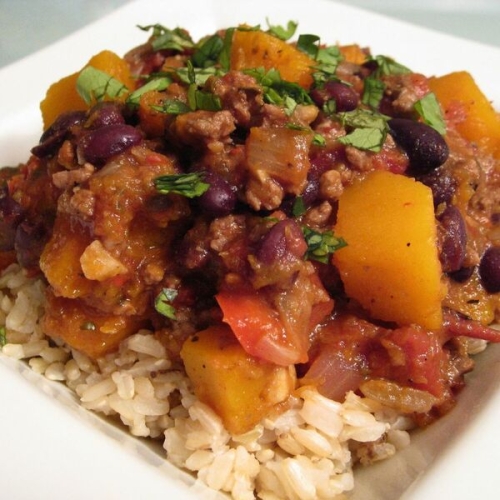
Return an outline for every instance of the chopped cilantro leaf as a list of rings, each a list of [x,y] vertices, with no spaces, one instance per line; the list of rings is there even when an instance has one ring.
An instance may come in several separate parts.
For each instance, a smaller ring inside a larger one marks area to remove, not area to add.
[[[306,210],[306,206],[302,196],[297,196],[294,201],[292,208],[292,213],[294,217],[299,217],[304,214],[305,214]]]
[[[130,94],[127,99],[127,104],[134,106],[139,105],[140,98],[146,93],[152,91],[160,91],[164,90],[169,86],[172,81],[169,77],[159,77],[153,79],[146,83],[138,89]]]
[[[335,75],[338,64],[342,61],[343,57],[338,46],[331,46],[327,47],[320,47],[318,50],[316,60],[318,64],[314,68],[313,78],[316,86],[320,86],[328,80],[337,79]]]
[[[324,136],[318,133],[315,133],[313,137],[313,139],[312,143],[317,146],[325,146],[326,144],[326,140]]]
[[[82,70],[77,79],[76,86],[77,91],[88,106],[94,101],[100,102],[107,97],[111,99],[115,99],[128,92],[128,88],[119,81],[108,74],[91,66],[89,66]]]
[[[194,47],[194,42],[186,31],[180,28],[169,29],[159,24],[154,25],[138,26],[142,31],[152,31],[152,38],[151,43],[154,51],[165,50],[174,50],[180,52]]]
[[[335,99],[330,99],[324,103],[322,107],[322,111],[327,115],[330,116],[336,113],[337,104],[336,103]]]
[[[330,256],[337,250],[346,246],[347,244],[343,238],[339,238],[334,235],[333,231],[329,230],[322,233],[311,229],[304,225],[302,229],[308,248],[305,257],[309,260],[315,260],[322,263],[328,263]]]
[[[196,68],[188,69],[188,67],[183,67],[170,72],[169,71],[169,75],[175,76],[183,83],[189,84],[194,83],[199,86],[204,85],[207,80],[210,76],[218,75],[220,72],[216,67],[200,68]]]
[[[230,28],[226,30],[224,37],[222,49],[219,55],[219,63],[221,67],[224,71],[229,71],[230,67],[230,63],[232,42],[234,32],[235,28]]]
[[[385,84],[379,79],[369,76],[364,81],[364,87],[362,97],[361,99],[362,103],[372,108],[377,108],[383,96],[385,88]]]
[[[157,177],[154,181],[155,187],[158,192],[162,194],[166,194],[175,193],[190,198],[195,198],[200,196],[207,191],[210,185],[203,181],[203,173],[199,172],[195,173],[174,174]]]
[[[298,23],[293,21],[288,21],[286,28],[282,26],[278,25],[271,25],[267,19],[266,20],[269,28],[268,31],[271,34],[284,41],[286,41],[293,37],[297,29]]]
[[[438,101],[434,93],[430,92],[415,103],[414,108],[427,125],[432,127],[443,136],[446,132],[446,124]]]
[[[222,108],[221,102],[219,97],[207,92],[199,90],[195,84],[191,84],[188,90],[188,104],[191,110],[220,111]]]
[[[320,39],[317,35],[307,34],[303,34],[298,37],[297,43],[297,49],[303,52],[308,55],[313,59],[316,59],[319,50],[318,43]]]
[[[268,103],[283,106],[287,114],[290,115],[298,104],[303,104],[308,105],[313,103],[312,99],[306,91],[299,85],[282,79],[279,72],[275,69],[271,69],[267,72],[264,68],[249,69],[245,72],[254,77],[263,88],[264,92],[264,98]]]
[[[360,149],[375,152],[380,151],[386,137],[388,130],[387,117],[379,113],[364,109],[357,109],[353,111],[341,113],[338,115],[343,125],[349,132],[344,136],[338,139],[343,145],[350,145]]]
[[[382,130],[375,128],[357,128],[345,136],[338,139],[343,145],[350,145],[362,150],[377,152],[380,150],[385,138],[385,135]]]
[[[170,288],[163,288],[161,292],[157,296],[154,303],[156,311],[166,317],[170,319],[176,319],[176,313],[175,309],[171,304],[178,294],[177,290]]]
[[[220,55],[224,47],[224,42],[219,35],[215,34],[204,41],[195,51],[191,58],[193,65],[202,68],[213,66],[217,63]]]
[[[405,66],[399,63],[392,58],[385,56],[379,55],[372,58],[377,64],[377,69],[374,76],[379,77],[383,75],[390,75],[407,74],[411,72],[411,70]]]
[[[162,104],[162,106],[155,106],[154,109],[161,112],[168,114],[174,115],[178,115],[186,113],[192,110],[188,105],[181,101],[177,99],[166,99]]]
[[[321,64],[327,65],[333,67],[335,67],[342,61],[343,57],[338,46],[334,45],[330,46],[324,47],[319,47],[316,60]]]

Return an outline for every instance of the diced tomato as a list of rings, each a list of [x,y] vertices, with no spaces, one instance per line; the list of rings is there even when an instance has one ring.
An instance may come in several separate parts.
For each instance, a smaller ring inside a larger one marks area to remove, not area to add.
[[[425,390],[441,399],[447,391],[446,383],[444,375],[448,360],[443,349],[440,336],[418,327],[403,327],[393,330],[388,330],[380,341],[390,355],[390,378],[400,382],[406,385],[410,385],[418,389]]]
[[[215,296],[223,314],[223,321],[229,325],[247,353],[264,360],[283,366],[308,362],[311,332],[333,311],[334,302],[328,295],[316,273],[309,274],[300,270],[289,288],[285,290],[256,290],[250,287],[243,287],[236,289],[223,289]]]
[[[442,347],[442,336],[418,327],[404,327],[393,329],[386,329],[350,315],[340,315],[327,322],[320,330],[317,343],[313,347],[312,360],[303,379],[303,383],[316,383],[320,392],[333,399],[342,400],[346,391],[358,389],[360,383],[367,378],[372,379],[387,379],[402,385],[426,391],[441,400],[446,397],[449,391],[449,384],[446,375],[449,364],[446,351]]]
[[[285,366],[307,361],[307,347],[294,343],[287,337],[284,326],[280,320],[277,312],[267,302],[264,296],[255,291],[246,291],[230,292],[224,291],[216,295],[216,299],[224,314],[223,319],[230,327],[247,353],[254,356],[276,364]]]

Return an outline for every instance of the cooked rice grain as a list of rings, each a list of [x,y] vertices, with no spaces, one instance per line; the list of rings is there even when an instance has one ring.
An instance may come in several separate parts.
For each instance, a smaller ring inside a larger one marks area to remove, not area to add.
[[[279,499],[304,500],[340,498],[354,487],[352,466],[355,461],[367,463],[389,456],[408,444],[410,421],[375,401],[349,393],[343,404],[325,398],[313,388],[302,388],[290,402],[290,408],[282,414],[265,420],[244,435],[230,436],[216,412],[195,398],[190,382],[184,373],[174,370],[163,346],[149,331],[142,330],[123,341],[117,353],[108,355],[94,362],[85,355],[46,338],[41,331],[39,320],[43,314],[44,288],[42,281],[30,279],[17,265],[12,265],[0,275],[0,323],[6,327],[6,344],[2,349],[3,354],[27,362],[32,369],[52,380],[63,382],[74,391],[85,408],[121,420],[132,435],[160,440],[170,461],[176,465],[194,473],[199,480],[215,490],[226,492],[236,500],[275,500]]]

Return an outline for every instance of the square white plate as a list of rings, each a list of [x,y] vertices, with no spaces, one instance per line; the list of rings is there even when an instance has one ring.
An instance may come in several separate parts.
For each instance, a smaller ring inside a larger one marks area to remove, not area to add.
[[[185,0],[181,2],[138,0],[59,42],[0,71],[0,165],[14,165],[27,159],[31,147],[39,141],[41,122],[38,105],[49,85],[56,80],[81,68],[93,54],[103,49],[110,49],[120,54],[145,41],[147,35],[135,26],[159,23],[172,27],[186,27],[196,39],[217,29],[243,23],[266,25],[266,19],[273,24],[285,24],[289,20],[299,21],[299,33],[316,33],[327,43],[355,43],[371,47],[373,54],[389,55],[416,71],[429,75],[438,75],[461,69],[469,70],[496,107],[500,108],[500,49],[462,40],[325,0],[252,0]],[[168,464],[157,451],[82,409],[64,387],[36,376],[22,364],[0,356],[0,421],[1,425],[0,466],[1,472],[0,497],[12,500],[66,499],[79,500],[185,499],[216,498],[194,486],[187,476]],[[431,500],[447,496],[456,500],[494,497],[496,493],[496,470],[500,460],[500,436],[497,432],[500,407],[500,346],[493,346],[479,358],[477,369],[469,378],[469,385],[461,394],[458,406],[446,417],[414,437],[412,445],[394,458],[359,472],[353,498],[361,500],[422,499]]]

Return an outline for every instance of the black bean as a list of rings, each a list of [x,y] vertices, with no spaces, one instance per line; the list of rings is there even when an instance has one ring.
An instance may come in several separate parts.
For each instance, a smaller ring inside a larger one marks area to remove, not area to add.
[[[489,247],[482,256],[479,267],[479,274],[483,285],[486,290],[491,293],[495,293],[500,292],[500,247]]]
[[[49,232],[47,226],[47,222],[40,219],[33,221],[22,221],[17,227],[15,238],[15,249],[17,254],[17,258],[20,265],[26,268],[34,268],[38,266],[40,257],[49,237]]]
[[[302,231],[298,223],[292,219],[285,219],[276,223],[263,237],[259,243],[256,253],[257,258],[262,262],[267,265],[287,259],[302,257],[307,247]]]
[[[441,247],[440,258],[442,266],[444,272],[452,272],[457,271],[462,268],[466,253],[467,236],[465,223],[459,209],[454,206],[448,206],[438,218],[441,229]]]
[[[55,153],[58,148],[67,136],[71,128],[80,125],[84,122],[86,115],[85,111],[70,111],[61,114],[53,123],[42,135],[38,145],[32,148],[31,153],[40,158],[46,157]]]
[[[410,161],[410,174],[415,175],[422,174],[430,171],[442,165],[447,159],[449,155],[449,149],[443,137],[434,129],[426,124],[409,119],[401,118],[393,118],[388,121],[391,134],[398,145],[406,151]]]
[[[78,141],[78,153],[82,156],[84,160],[96,165],[102,165],[113,156],[118,154],[135,145],[139,144],[142,139],[142,135],[137,129],[132,126],[123,124],[112,124],[114,125],[105,126],[88,132],[80,137]]]
[[[21,205],[10,196],[6,187],[3,187],[0,191],[0,251],[6,251],[13,250],[15,238],[16,228],[21,219],[22,213]]]
[[[469,267],[463,267],[457,270],[458,271],[449,272],[448,275],[453,281],[460,283],[462,283],[468,280],[473,275],[475,268],[475,266],[471,266]]]
[[[236,191],[228,182],[219,175],[212,172],[207,172],[205,175],[203,180],[209,184],[209,189],[199,197],[198,200],[199,207],[205,212],[212,216],[219,217],[227,215],[233,211],[236,205],[237,200]]]
[[[104,101],[95,105],[90,111],[87,119],[85,123],[85,128],[94,129],[116,124],[124,124],[125,120],[120,105],[114,102]]]
[[[435,207],[443,203],[449,204],[451,201],[456,189],[456,181],[452,176],[441,168],[437,168],[421,176],[417,177],[419,181],[431,188]]]
[[[311,90],[311,97],[318,107],[322,107],[327,102],[331,100],[335,100],[335,110],[338,112],[352,111],[359,105],[359,97],[355,90],[349,85],[336,81],[328,81],[321,87]]]

